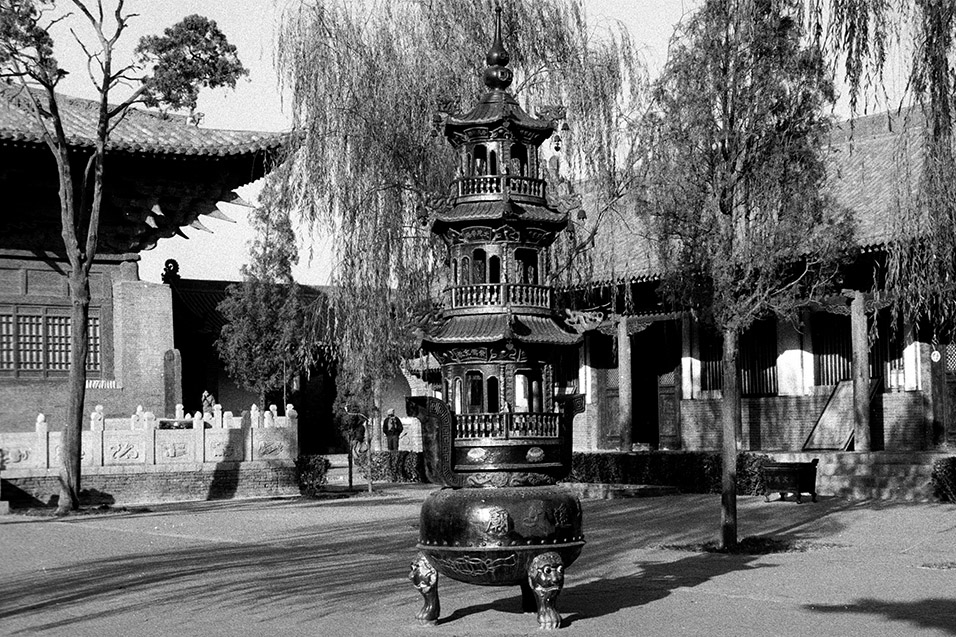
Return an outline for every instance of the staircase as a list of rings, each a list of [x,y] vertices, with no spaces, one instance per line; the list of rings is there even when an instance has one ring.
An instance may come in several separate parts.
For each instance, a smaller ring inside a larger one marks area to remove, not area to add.
[[[820,495],[830,495],[853,500],[864,499],[915,501],[930,501],[935,499],[931,479],[933,464],[937,459],[952,456],[952,453],[916,452],[873,452],[863,453],[822,451],[818,452],[767,452],[778,462],[808,462],[815,458],[819,459],[817,474],[817,490]]]
[[[852,380],[843,380],[836,385],[824,409],[807,439],[803,447],[804,451],[845,451],[850,448],[853,440],[855,418],[854,413],[855,407],[854,403],[853,384]],[[880,390],[881,383],[880,379],[872,379],[869,384],[869,398],[872,406],[876,393]]]

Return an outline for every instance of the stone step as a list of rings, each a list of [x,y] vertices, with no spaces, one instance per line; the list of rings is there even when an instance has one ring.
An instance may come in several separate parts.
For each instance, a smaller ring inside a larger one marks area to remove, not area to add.
[[[815,458],[819,460],[820,465],[830,465],[849,468],[863,466],[900,465],[924,465],[931,466],[937,459],[954,456],[954,453],[936,452],[872,452],[866,453],[844,452],[766,452],[777,461],[792,462],[808,462]]]
[[[776,461],[791,462],[807,462],[818,458],[817,479],[817,492],[822,495],[831,495],[849,499],[888,499],[910,501],[928,501],[934,499],[932,480],[933,463],[938,459],[952,456],[952,453],[924,452],[877,452],[865,453],[806,452],[802,453],[769,453]]]
[[[929,478],[932,474],[932,467],[923,465],[905,465],[879,466],[869,468],[859,467],[850,472],[844,468],[829,466],[818,467],[817,474],[818,478],[823,477],[841,477],[870,476],[884,478],[896,478],[900,479],[911,478]]]

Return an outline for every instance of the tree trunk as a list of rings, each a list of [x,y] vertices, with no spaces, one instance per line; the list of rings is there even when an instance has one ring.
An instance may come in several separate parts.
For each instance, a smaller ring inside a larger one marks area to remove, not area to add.
[[[854,408],[854,449],[858,452],[869,452],[871,448],[869,349],[863,291],[852,291],[851,300],[851,325],[852,369]]]
[[[738,334],[733,329],[725,329],[723,333],[723,354],[722,363],[723,379],[721,409],[722,431],[722,479],[720,548],[725,550],[735,547],[737,543],[736,464],[738,449],[738,433],[741,428],[741,404],[738,363]]]
[[[368,492],[371,493],[373,489],[372,471],[373,449],[372,443],[373,435],[379,449],[381,448],[382,440],[382,435],[381,431],[382,421],[381,415],[382,409],[382,384],[380,380],[374,380],[372,384],[373,396],[373,408],[369,424],[368,467],[369,467],[368,478]]]
[[[62,515],[78,508],[81,483],[82,429],[84,419],[84,408],[86,381],[86,368],[88,345],[88,322],[90,299],[89,275],[84,267],[73,267],[69,280],[72,309],[71,314],[71,359],[68,390],[69,394],[66,415],[60,448],[60,458],[62,465],[60,482],[61,486],[57,514]]]

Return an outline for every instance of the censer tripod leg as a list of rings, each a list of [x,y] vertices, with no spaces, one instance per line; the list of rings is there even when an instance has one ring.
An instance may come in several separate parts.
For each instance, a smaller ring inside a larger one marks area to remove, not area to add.
[[[438,589],[438,572],[423,554],[419,553],[417,557],[411,564],[409,579],[422,595],[424,603],[422,609],[415,615],[421,625],[435,625],[440,615],[440,603]]]
[[[559,554],[555,552],[546,552],[535,557],[528,569],[528,582],[537,602],[537,616],[539,628],[548,630],[560,628],[561,618],[556,608],[556,600],[563,587],[564,581],[564,563]]]

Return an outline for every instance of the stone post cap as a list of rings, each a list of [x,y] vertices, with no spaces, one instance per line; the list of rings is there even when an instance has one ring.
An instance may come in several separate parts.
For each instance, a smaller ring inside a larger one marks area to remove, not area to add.
[[[92,431],[102,431],[104,428],[104,422],[103,405],[97,405],[90,415],[90,425]]]
[[[35,424],[36,429],[38,432],[43,431],[48,431],[49,425],[46,421],[46,416],[42,413],[38,413]]]

